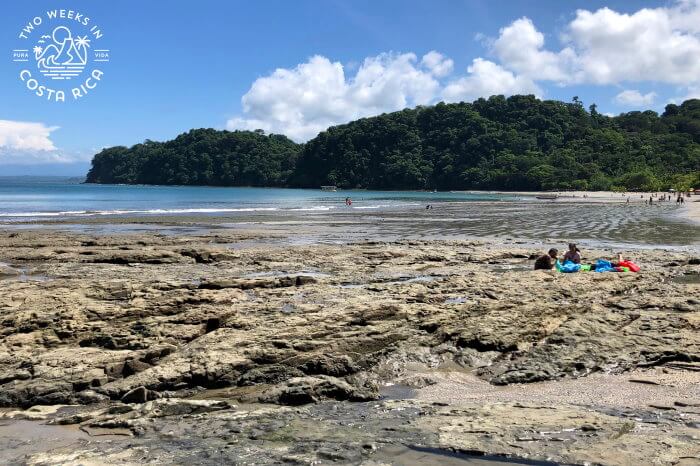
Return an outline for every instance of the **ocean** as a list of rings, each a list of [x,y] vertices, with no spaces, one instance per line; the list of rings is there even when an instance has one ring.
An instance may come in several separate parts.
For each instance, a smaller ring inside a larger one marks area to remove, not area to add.
[[[300,242],[411,239],[482,239],[517,240],[541,243],[576,241],[589,245],[647,247],[690,247],[695,250],[700,243],[700,226],[684,220],[674,202],[658,203],[651,208],[639,200],[627,205],[623,196],[613,202],[597,203],[582,199],[562,198],[555,201],[541,200],[532,195],[487,193],[353,190],[330,192],[318,190],[229,187],[102,185],[83,184],[76,178],[46,177],[0,177],[0,224],[6,228],[31,228],[45,225],[89,232],[143,230],[150,222],[165,233],[177,234],[185,225],[189,228],[253,228],[294,233]],[[344,200],[352,198],[352,206],[346,206]]]
[[[384,210],[425,207],[426,203],[466,201],[492,201],[514,199],[511,195],[450,193],[363,191],[344,191],[328,192],[319,190],[234,187],[117,185],[82,184],[80,179],[64,177],[0,177],[0,221],[7,220],[52,218],[73,218],[99,216],[183,214],[225,214],[284,211],[297,212],[330,211],[346,209],[345,198],[349,196],[353,200],[352,210]]]

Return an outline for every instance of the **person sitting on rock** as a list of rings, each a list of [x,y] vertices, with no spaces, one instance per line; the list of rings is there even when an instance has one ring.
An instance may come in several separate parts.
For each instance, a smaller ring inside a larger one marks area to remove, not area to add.
[[[557,259],[558,253],[558,249],[553,248],[548,251],[548,254],[543,255],[538,258],[535,262],[534,267],[535,270],[552,270],[554,263]]]
[[[568,247],[569,249],[565,254],[563,258],[563,263],[570,261],[576,264],[581,264],[581,256],[580,251],[577,247],[575,243],[569,243]]]

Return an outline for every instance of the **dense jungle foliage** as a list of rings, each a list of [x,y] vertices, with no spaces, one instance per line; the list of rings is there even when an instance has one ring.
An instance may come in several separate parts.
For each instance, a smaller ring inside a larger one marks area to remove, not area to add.
[[[458,190],[467,189],[531,190],[577,189],[600,190],[657,190],[669,188],[684,189],[700,186],[700,99],[687,100],[682,105],[668,104],[662,116],[653,111],[631,112],[612,117],[599,113],[593,104],[587,111],[576,96],[571,103],[548,100],[542,101],[531,95],[518,95],[513,97],[494,96],[469,103],[444,104],[415,108],[358,120],[330,128],[304,144],[297,144],[282,135],[243,131],[192,130],[168,142],[147,141],[130,147],[111,147],[95,155],[87,182],[100,183],[161,184],[236,186],[276,186],[317,188],[321,185],[334,185],[345,188]]]

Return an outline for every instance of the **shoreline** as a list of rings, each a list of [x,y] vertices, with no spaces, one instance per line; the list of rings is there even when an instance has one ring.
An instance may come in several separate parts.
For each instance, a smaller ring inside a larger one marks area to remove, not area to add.
[[[509,194],[533,197],[550,194],[560,194],[555,202],[607,203],[624,204],[629,196],[631,204],[641,204],[651,196],[660,194],[671,195],[672,200],[662,202],[665,204],[675,204],[676,193],[642,192],[631,192],[623,193],[608,191],[573,191],[559,192],[533,191],[464,191],[465,193],[500,194],[506,195]],[[700,195],[693,194],[689,197],[684,195],[684,203],[678,214],[678,216],[695,223],[700,223]],[[655,196],[654,201],[658,202]]]
[[[609,192],[570,192],[553,201],[534,199],[541,192],[514,192],[480,191],[473,194],[521,196],[518,200],[508,201],[434,199],[410,200],[416,205],[378,208],[368,208],[368,203],[383,203],[375,200],[365,201],[358,197],[353,207],[335,206],[332,201],[323,201],[328,206],[324,210],[281,208],[271,213],[269,206],[259,210],[242,212],[122,214],[106,215],[94,214],[9,220],[0,224],[0,228],[9,231],[44,230],[62,230],[95,234],[114,234],[158,230],[167,235],[190,234],[229,230],[252,231],[266,230],[307,243],[330,241],[344,242],[387,237],[394,239],[468,239],[500,242],[521,240],[529,242],[588,242],[590,246],[619,245],[634,247],[697,247],[700,243],[700,204],[692,196],[681,208],[673,202],[656,202],[653,207],[647,207],[642,203],[648,194],[635,194],[626,206],[627,196]],[[426,210],[424,204],[432,204],[433,210]]]

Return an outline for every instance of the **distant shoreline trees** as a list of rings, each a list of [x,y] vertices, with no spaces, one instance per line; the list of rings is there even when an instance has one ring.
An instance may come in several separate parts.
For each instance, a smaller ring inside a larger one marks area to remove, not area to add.
[[[526,190],[582,189],[593,190],[635,190],[686,189],[700,186],[700,99],[687,100],[681,105],[669,104],[661,116],[652,111],[631,112],[612,117],[600,114],[594,104],[587,111],[579,100],[569,103],[551,100],[543,101],[531,95],[517,95],[512,97],[494,96],[469,103],[444,104],[415,108],[358,120],[330,128],[304,144],[296,144],[285,136],[245,131],[192,130],[166,142],[146,141],[128,148],[121,146],[108,148],[95,155],[86,182],[93,183],[283,187],[317,188],[322,185],[335,185],[342,188],[460,190],[471,189]]]

